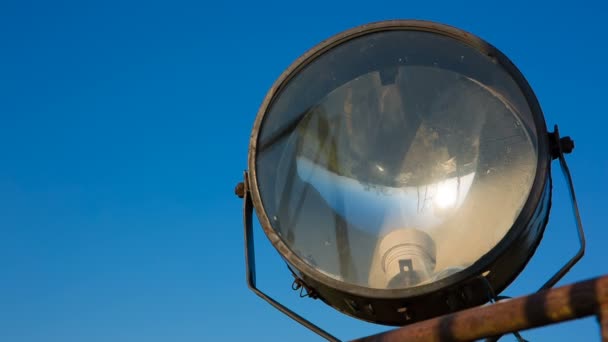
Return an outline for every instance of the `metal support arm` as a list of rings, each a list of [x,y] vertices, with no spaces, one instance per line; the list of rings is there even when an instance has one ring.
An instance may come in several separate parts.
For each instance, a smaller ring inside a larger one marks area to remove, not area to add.
[[[244,183],[240,183],[237,187],[236,192],[238,196],[244,199],[243,217],[244,223],[245,261],[246,259],[246,275],[248,287],[257,295],[281,312],[312,331],[329,341],[335,342],[339,342],[340,340],[312,323],[278,302],[258,289],[256,285],[255,260],[254,240],[252,222],[253,204],[250,197],[247,173],[245,171],[244,179]]]

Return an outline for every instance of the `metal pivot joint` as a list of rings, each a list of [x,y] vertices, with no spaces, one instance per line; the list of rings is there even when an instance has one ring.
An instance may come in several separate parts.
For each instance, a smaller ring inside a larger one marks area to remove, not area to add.
[[[560,154],[570,154],[573,150],[575,146],[574,142],[571,137],[567,136],[563,137],[560,137],[558,127],[559,126],[555,125],[555,129],[553,133],[549,133],[550,146],[551,150],[551,156],[553,160],[560,158]]]

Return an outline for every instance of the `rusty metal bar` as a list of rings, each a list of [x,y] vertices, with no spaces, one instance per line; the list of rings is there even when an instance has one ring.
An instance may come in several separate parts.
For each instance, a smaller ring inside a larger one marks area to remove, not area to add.
[[[608,304],[605,303],[601,305],[599,314],[598,315],[598,320],[600,324],[601,332],[602,342],[608,342]]]
[[[502,301],[498,303],[465,310],[414,324],[383,333],[355,340],[357,342],[391,342],[404,341],[408,342],[425,341],[470,341],[551,324],[592,315],[597,315],[601,327],[602,341],[608,342],[608,275],[561,287],[540,292],[527,296]]]

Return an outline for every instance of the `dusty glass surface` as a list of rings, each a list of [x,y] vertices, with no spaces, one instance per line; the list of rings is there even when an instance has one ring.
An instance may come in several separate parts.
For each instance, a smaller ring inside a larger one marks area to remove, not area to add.
[[[349,283],[376,289],[412,287],[437,280],[466,268],[492,249],[507,233],[529,195],[536,170],[536,137],[529,108],[520,90],[506,73],[489,58],[463,44],[435,34],[411,31],[391,31],[360,37],[322,55],[294,77],[274,100],[263,123],[258,142],[256,171],[263,204],[273,227],[285,242],[300,258],[326,275]]]

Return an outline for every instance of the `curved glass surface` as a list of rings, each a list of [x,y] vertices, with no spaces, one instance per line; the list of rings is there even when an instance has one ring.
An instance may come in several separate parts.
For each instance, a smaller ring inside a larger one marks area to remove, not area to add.
[[[267,112],[259,133],[256,170],[259,189],[265,209],[273,227],[287,245],[304,261],[330,277],[352,284],[376,289],[403,288],[425,284],[446,277],[467,267],[491,250],[506,234],[519,214],[529,194],[535,176],[537,160],[536,133],[530,111],[523,95],[510,76],[490,59],[464,44],[436,34],[414,31],[387,31],[356,38],[326,52],[302,70],[276,96]]]

